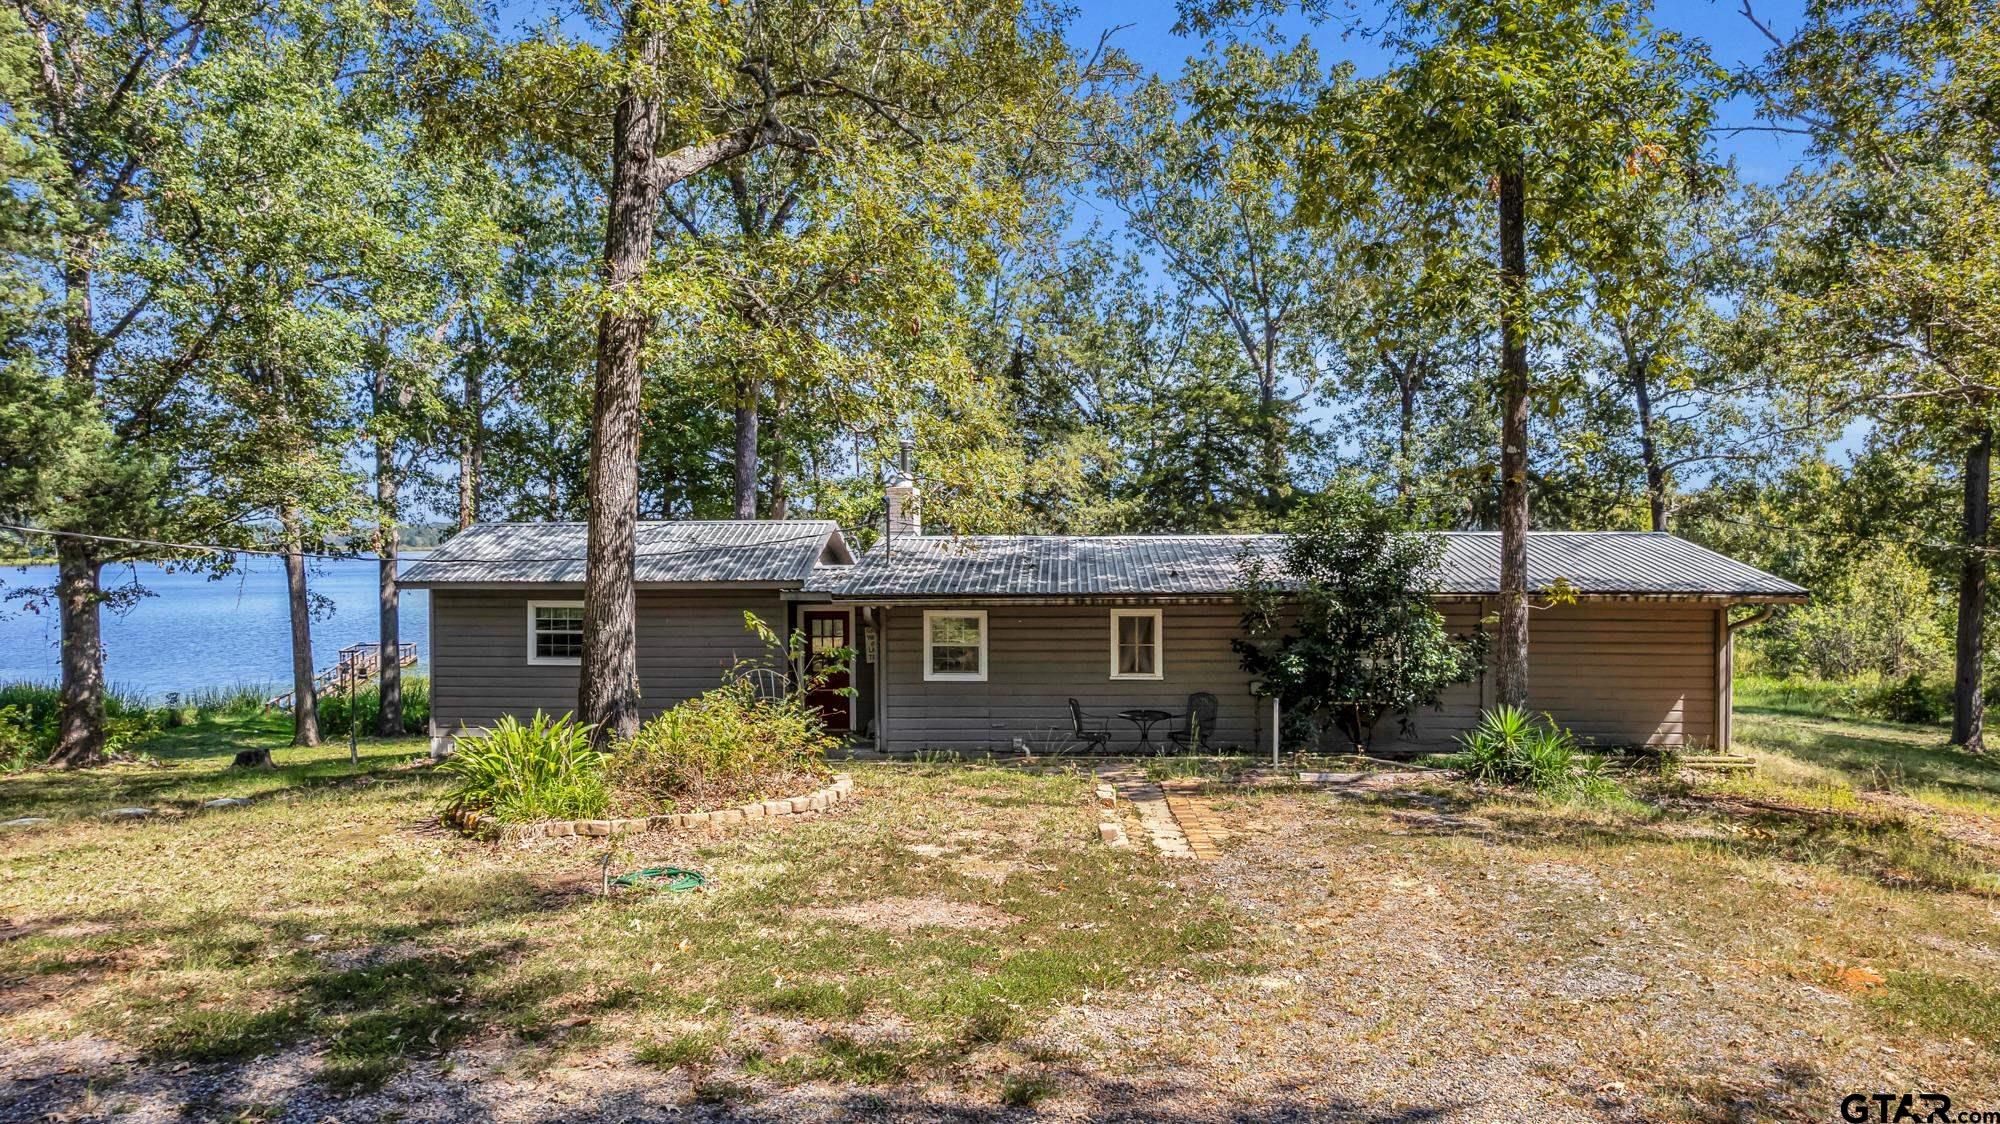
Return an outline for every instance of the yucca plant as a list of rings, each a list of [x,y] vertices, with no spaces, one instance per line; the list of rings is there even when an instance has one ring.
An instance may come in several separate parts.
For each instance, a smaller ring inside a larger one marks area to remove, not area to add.
[[[445,814],[476,812],[490,815],[503,823],[521,823],[549,819],[584,819],[602,815],[608,804],[605,755],[589,743],[592,727],[578,723],[570,713],[553,720],[538,710],[526,726],[511,716],[503,717],[486,733],[464,737],[439,767],[456,779],[443,800]]]
[[[1478,726],[1460,738],[1461,751],[1456,757],[1456,765],[1475,781],[1526,786],[1549,795],[1571,795],[1593,791],[1602,785],[1601,760],[1582,752],[1575,736],[1545,715],[1535,715],[1508,704],[1484,712]]]

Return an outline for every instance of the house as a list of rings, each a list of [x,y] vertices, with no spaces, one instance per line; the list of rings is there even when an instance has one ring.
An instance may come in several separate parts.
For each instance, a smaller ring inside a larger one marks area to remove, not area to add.
[[[642,710],[646,717],[713,687],[733,668],[769,658],[742,618],[747,610],[783,631],[804,630],[814,651],[853,647],[851,691],[816,697],[831,725],[888,752],[1012,750],[1066,740],[1070,698],[1099,716],[1134,707],[1184,714],[1190,692],[1212,692],[1220,704],[1208,744],[1261,750],[1272,743],[1272,703],[1256,697],[1230,641],[1239,635],[1239,563],[1245,552],[1275,551],[1277,535],[959,536],[922,534],[915,485],[906,480],[890,488],[887,535],[858,559],[835,523],[819,521],[691,521],[641,524],[637,544],[638,661]],[[1807,590],[1667,533],[1533,532],[1528,542],[1531,587],[1570,586],[1576,601],[1535,611],[1529,647],[1531,704],[1597,744],[1724,748],[1730,743],[1730,608],[1805,601]],[[582,639],[583,524],[487,524],[472,526],[404,573],[404,585],[429,590],[433,746],[502,716],[574,710]],[[1498,533],[1446,533],[1438,601],[1453,631],[1469,631],[1491,611],[1498,592]],[[1408,729],[1396,732],[1410,749],[1448,746],[1493,701],[1490,675],[1448,692],[1440,710],[1410,715]],[[1113,720],[1114,749],[1137,745],[1139,726]]]

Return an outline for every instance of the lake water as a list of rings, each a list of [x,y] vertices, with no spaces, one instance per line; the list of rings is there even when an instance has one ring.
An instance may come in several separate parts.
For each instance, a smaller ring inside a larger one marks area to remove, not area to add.
[[[107,680],[115,689],[157,700],[165,694],[240,683],[290,685],[291,669],[289,618],[282,561],[274,557],[248,560],[246,569],[216,580],[197,572],[168,572],[153,564],[106,567],[103,581],[111,589],[134,579],[153,594],[122,613],[103,611]],[[52,605],[37,613],[10,594],[25,588],[54,586],[54,566],[0,567],[0,683],[24,680],[54,682],[59,674],[59,624]],[[340,647],[377,640],[377,563],[371,559],[314,562],[309,571],[309,591],[326,598],[328,612],[312,621],[316,668],[334,665]],[[427,664],[428,600],[426,592],[407,590],[401,596],[400,640],[418,645],[419,669]]]

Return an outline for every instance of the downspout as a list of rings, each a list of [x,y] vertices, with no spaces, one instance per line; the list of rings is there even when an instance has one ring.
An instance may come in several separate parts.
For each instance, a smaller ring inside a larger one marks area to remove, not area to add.
[[[1778,607],[1774,605],[1767,605],[1752,615],[1739,621],[1728,622],[1727,630],[1732,637],[1736,631],[1768,621],[1775,613]]]
[[[888,749],[888,732],[887,725],[889,684],[888,680],[887,625],[888,607],[875,607],[873,628],[876,639],[876,660],[873,671],[877,696],[875,746],[877,752],[886,756]]]
[[[1729,752],[1733,746],[1733,655],[1735,634],[1739,631],[1767,621],[1776,613],[1778,605],[1765,605],[1750,616],[1737,621],[1730,621],[1727,605],[1719,610],[1721,626],[1719,638],[1718,665],[1718,696],[1717,749],[1721,752]]]

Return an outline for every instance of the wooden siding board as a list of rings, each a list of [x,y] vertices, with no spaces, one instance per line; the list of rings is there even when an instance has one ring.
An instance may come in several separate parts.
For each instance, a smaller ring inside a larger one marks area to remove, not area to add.
[[[899,753],[931,748],[968,751],[1007,750],[1018,736],[1038,746],[1070,729],[1065,700],[1072,695],[1095,714],[1143,705],[1182,714],[1188,692],[1209,689],[1221,700],[1216,742],[1260,752],[1269,745],[1263,722],[1269,703],[1253,698],[1229,641],[1238,635],[1238,609],[1229,605],[1164,605],[1164,678],[1158,682],[1108,679],[1109,608],[1098,606],[996,606],[987,601],[990,634],[988,679],[983,682],[925,682],[921,673],[921,608],[901,607],[885,611],[883,747]],[[1580,736],[1601,745],[1651,744],[1667,747],[1706,743],[1716,736],[1717,660],[1714,607],[1663,603],[1591,603],[1540,610],[1531,626],[1530,661],[1531,706],[1548,711]],[[1445,748],[1478,721],[1485,684],[1475,682],[1448,690],[1440,708],[1412,714],[1407,736],[1392,717],[1379,730],[1384,748]],[[1445,606],[1447,626],[1458,633],[1477,626],[1479,605],[1456,603]],[[1137,740],[1132,724],[1113,718],[1114,748],[1130,749]],[[1159,739],[1172,722],[1154,730]]]
[[[579,669],[573,665],[529,664],[526,659],[528,600],[577,600],[575,589],[538,587],[504,591],[433,590],[431,596],[433,643],[431,662],[433,724],[438,733],[488,726],[505,713],[525,719],[538,709],[554,715],[575,710]],[[738,660],[761,660],[766,654],[760,641],[743,626],[743,612],[754,611],[776,627],[786,620],[786,605],[775,591],[727,590],[637,592],[637,641],[642,715],[648,717],[715,686]]]
[[[1143,707],[1184,714],[1188,694],[1205,689],[1219,696],[1215,743],[1254,748],[1258,743],[1257,705],[1229,642],[1237,633],[1238,609],[1228,605],[1162,606],[1162,678],[1158,680],[1112,680],[1109,669],[1110,608],[1099,606],[1040,606],[988,607],[988,680],[981,682],[922,680],[922,609],[898,608],[886,611],[886,747],[898,751],[934,748],[974,751],[1008,749],[1017,736],[1038,747],[1069,735],[1068,698],[1074,697],[1092,714],[1109,717],[1116,710]],[[1137,728],[1122,719],[1109,718],[1115,748],[1130,749],[1137,743]],[[1173,721],[1154,727],[1153,739],[1162,740]]]

